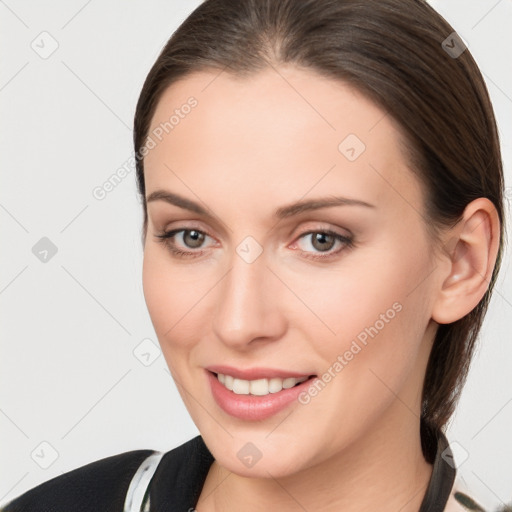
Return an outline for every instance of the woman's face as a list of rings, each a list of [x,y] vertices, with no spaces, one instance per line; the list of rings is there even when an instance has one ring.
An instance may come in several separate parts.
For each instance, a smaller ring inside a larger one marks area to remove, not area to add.
[[[395,124],[386,113],[345,84],[293,67],[266,70],[248,79],[235,78],[225,72],[200,72],[172,85],[161,98],[152,121],[145,170],[148,223],[144,252],[143,281],[146,303],[164,355],[188,411],[216,460],[230,471],[247,476],[284,476],[326,461],[334,455],[356,453],[382,445],[393,434],[418,431],[422,382],[435,328],[431,312],[440,280],[423,213],[423,191],[407,164]],[[222,384],[214,373],[228,374]],[[292,389],[296,381],[315,375]]]

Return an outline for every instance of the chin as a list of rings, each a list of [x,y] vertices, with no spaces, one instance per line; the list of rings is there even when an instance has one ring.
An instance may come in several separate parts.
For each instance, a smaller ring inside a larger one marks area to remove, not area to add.
[[[308,455],[307,450],[300,440],[293,442],[277,435],[273,440],[265,439],[269,432],[252,435],[250,434],[231,437],[227,434],[221,437],[214,434],[210,436],[202,434],[204,440],[218,464],[227,470],[241,476],[251,478],[280,478],[289,476],[314,465],[312,461],[314,454]]]

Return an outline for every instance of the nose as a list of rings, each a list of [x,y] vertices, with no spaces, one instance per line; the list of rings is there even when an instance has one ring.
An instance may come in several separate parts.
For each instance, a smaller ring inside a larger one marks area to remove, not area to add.
[[[261,343],[273,341],[282,337],[286,327],[286,321],[283,309],[279,307],[279,291],[284,285],[267,266],[265,259],[262,255],[250,264],[245,261],[235,253],[232,260],[232,266],[218,287],[218,303],[213,319],[213,330],[216,335],[223,343],[239,350],[252,350],[255,342]]]

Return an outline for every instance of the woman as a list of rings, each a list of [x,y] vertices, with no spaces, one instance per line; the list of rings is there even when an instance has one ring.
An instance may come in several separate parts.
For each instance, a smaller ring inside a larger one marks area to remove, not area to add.
[[[141,449],[100,460],[44,483],[11,502],[3,510],[196,510],[202,512],[277,508],[281,510],[407,511],[482,510],[455,485],[456,471],[444,431],[460,393],[501,262],[504,229],[503,178],[498,137],[493,112],[480,72],[461,39],[431,7],[421,1],[259,0],[205,0],[174,33],[148,75],[137,104],[134,133],[138,186],[143,199],[144,295],[164,356],[185,404],[201,435],[164,454]]]

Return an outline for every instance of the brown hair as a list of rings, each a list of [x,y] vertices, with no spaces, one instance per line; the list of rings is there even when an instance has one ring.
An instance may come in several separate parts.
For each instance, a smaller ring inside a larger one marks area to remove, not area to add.
[[[446,21],[423,0],[206,0],[194,10],[172,35],[147,76],[137,104],[134,123],[134,144],[139,192],[144,197],[145,190],[143,157],[139,155],[146,141],[151,121],[162,93],[173,83],[192,72],[219,69],[245,78],[267,67],[288,63],[352,85],[384,109],[398,123],[405,135],[411,168],[423,183],[426,197],[425,208],[429,229],[452,225],[459,220],[467,204],[478,197],[487,197],[495,204],[500,220],[500,248],[488,290],[474,310],[456,322],[438,327],[424,381],[421,423],[423,450],[427,460],[431,458],[432,443],[438,430],[443,429],[453,412],[466,378],[474,348],[496,279],[502,256],[504,232],[503,175],[498,135],[493,111],[485,84],[475,61]],[[147,228],[147,211],[144,199],[143,239]],[[460,54],[450,53],[449,48],[458,49]]]

